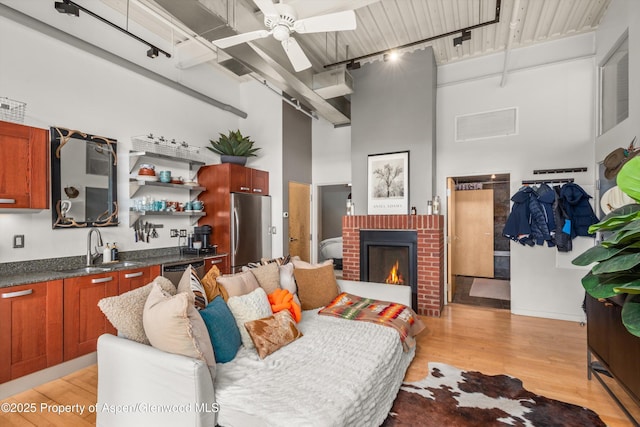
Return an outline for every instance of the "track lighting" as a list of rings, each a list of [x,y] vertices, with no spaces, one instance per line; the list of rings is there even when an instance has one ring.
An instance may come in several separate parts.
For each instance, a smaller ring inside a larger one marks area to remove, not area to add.
[[[150,48],[147,52],[147,56],[150,58],[156,58],[160,53],[164,54],[167,58],[171,58],[171,54],[155,46],[149,42],[130,32],[126,29],[119,26],[99,15],[71,0],[54,1],[54,7],[58,12],[78,16],[80,11],[82,11],[86,14],[89,15],[129,36],[146,45]]]
[[[460,36],[455,38],[454,37],[453,43],[454,47],[461,46],[463,41],[466,41],[471,39],[471,32],[468,30],[463,30]]]
[[[346,64],[346,68],[349,70],[353,70],[358,69],[361,67],[361,63],[359,62],[351,61]]]
[[[157,57],[159,54],[159,49],[155,47],[151,47],[147,52],[147,56],[152,59]]]
[[[56,10],[60,13],[64,13],[69,15],[73,15],[77,17],[79,16],[79,12],[80,10],[76,5],[71,3],[67,0],[61,2],[57,1],[55,2],[54,6]]]

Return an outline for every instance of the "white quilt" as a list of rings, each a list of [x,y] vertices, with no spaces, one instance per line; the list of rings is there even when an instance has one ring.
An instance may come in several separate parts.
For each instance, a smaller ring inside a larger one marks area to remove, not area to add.
[[[416,349],[404,354],[397,331],[390,328],[368,323],[316,315],[318,310],[303,311],[303,318],[298,326],[304,336],[260,361],[255,349],[249,350],[242,347],[234,360],[225,364],[218,364],[215,383],[216,401],[221,405],[217,423],[226,427],[250,425],[255,426],[379,426],[385,419],[395,398],[407,368],[414,356]]]

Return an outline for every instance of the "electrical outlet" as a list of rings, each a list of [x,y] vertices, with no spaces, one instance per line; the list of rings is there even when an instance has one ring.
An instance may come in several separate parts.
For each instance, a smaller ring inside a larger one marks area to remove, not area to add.
[[[13,248],[24,248],[25,244],[24,235],[14,235],[13,238]]]
[[[187,230],[185,229],[180,229],[179,232],[179,236],[182,237],[187,237]]]
[[[173,237],[178,237],[179,234],[178,229],[171,229],[170,232],[170,237],[175,238]]]

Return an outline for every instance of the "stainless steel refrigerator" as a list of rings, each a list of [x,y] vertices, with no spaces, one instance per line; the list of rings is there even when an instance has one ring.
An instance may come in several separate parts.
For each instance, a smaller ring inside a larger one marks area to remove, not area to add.
[[[262,258],[271,258],[271,197],[252,194],[236,193],[231,193],[230,214],[231,221],[230,250],[231,271],[235,273],[248,263],[258,261]]]

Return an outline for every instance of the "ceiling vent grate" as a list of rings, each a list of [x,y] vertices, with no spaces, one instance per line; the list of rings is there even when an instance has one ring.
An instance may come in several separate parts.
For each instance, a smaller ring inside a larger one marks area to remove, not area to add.
[[[518,133],[518,111],[516,107],[510,107],[510,108],[458,116],[455,117],[455,142],[462,142],[515,135]]]

